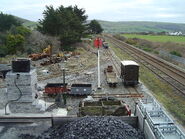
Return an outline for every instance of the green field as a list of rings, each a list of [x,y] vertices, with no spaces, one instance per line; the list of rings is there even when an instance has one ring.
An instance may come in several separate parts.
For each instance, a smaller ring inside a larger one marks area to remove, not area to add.
[[[98,21],[101,25],[104,30],[105,33],[125,33],[148,32],[152,31],[153,32],[161,32],[165,31],[166,32],[173,32],[182,31],[180,32],[185,33],[185,24],[175,23],[159,22],[155,22],[137,21],[125,21],[115,22],[99,20]]]
[[[124,36],[128,38],[138,38],[147,40],[155,42],[174,42],[181,43],[185,43],[185,36],[173,36],[159,35],[146,35],[132,34],[121,34]]]

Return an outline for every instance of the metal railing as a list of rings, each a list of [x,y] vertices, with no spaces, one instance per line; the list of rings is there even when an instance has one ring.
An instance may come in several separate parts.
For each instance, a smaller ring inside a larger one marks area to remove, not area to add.
[[[146,120],[148,123],[153,132],[157,139],[166,139],[168,137],[172,137],[176,139],[185,139],[185,136],[183,132],[175,125],[173,121],[166,113],[156,101],[155,99],[151,98],[147,99],[141,99],[138,104],[139,107],[141,111],[146,118]]]

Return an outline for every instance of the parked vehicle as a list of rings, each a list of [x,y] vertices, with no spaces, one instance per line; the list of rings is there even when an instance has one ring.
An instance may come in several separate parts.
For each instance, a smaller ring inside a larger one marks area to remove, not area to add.
[[[106,76],[106,80],[110,87],[116,87],[116,86],[118,82],[117,76],[113,69],[113,66],[108,66],[108,67],[104,69],[104,72]]]
[[[136,62],[128,60],[124,61],[121,61],[121,78],[125,86],[126,85],[136,85],[140,82],[138,81],[139,75],[139,66]]]

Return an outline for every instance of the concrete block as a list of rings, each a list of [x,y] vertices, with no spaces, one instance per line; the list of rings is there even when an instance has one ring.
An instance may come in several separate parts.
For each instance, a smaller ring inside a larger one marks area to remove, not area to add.
[[[14,100],[19,97],[20,93],[19,89],[21,90],[22,96],[19,102],[33,102],[35,98],[35,94],[37,93],[37,74],[35,69],[33,69],[29,71],[31,72],[9,72],[7,75],[6,81],[7,87],[7,94],[8,100]],[[17,84],[18,88],[16,87]],[[16,81],[16,85],[15,84]]]

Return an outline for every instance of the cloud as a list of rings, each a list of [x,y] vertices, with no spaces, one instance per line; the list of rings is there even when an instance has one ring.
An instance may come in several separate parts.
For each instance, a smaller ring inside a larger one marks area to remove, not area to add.
[[[185,1],[181,0],[125,0],[30,0],[32,1],[24,0],[0,0],[0,11],[1,11],[18,16],[28,19],[36,21],[41,18],[42,18],[42,13],[44,10],[46,5],[53,5],[55,8],[61,5],[67,6],[72,5],[76,5],[80,8],[84,8],[86,11],[87,16],[88,14],[89,19],[98,19],[116,21],[122,21],[135,20],[142,21],[140,20],[154,21],[152,20],[161,21],[185,22],[185,19],[183,18],[185,11],[184,7],[185,3]]]
[[[165,13],[162,13],[154,15],[157,17],[164,18],[169,18],[178,17],[182,17],[184,15],[178,14],[173,14]]]

